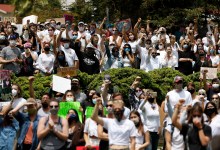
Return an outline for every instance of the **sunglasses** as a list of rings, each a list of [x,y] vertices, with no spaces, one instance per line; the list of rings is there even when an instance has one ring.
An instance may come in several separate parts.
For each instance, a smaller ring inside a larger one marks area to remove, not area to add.
[[[25,30],[29,30],[27,29],[22,29]]]
[[[112,107],[114,105],[110,104],[108,105],[105,106],[107,107]]]
[[[199,93],[199,95],[205,95],[205,93]]]
[[[58,105],[50,105],[50,108],[58,108]]]
[[[73,34],[73,36],[77,36],[77,34]]]

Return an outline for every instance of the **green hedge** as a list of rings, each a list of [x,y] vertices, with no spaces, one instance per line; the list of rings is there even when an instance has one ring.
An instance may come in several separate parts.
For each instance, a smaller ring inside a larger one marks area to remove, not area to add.
[[[127,101],[129,87],[133,82],[136,76],[140,76],[142,78],[140,87],[148,89],[152,89],[158,92],[158,103],[160,104],[164,98],[167,92],[173,88],[173,80],[175,76],[179,75],[183,77],[184,79],[184,85],[186,85],[188,81],[192,81],[196,84],[196,88],[198,91],[199,85],[199,73],[197,73],[187,76],[184,75],[178,71],[172,69],[166,68],[155,70],[148,73],[142,70],[129,68],[125,68],[121,69],[111,69],[96,75],[89,75],[85,73],[79,72],[78,73],[78,78],[79,78],[82,90],[91,89],[95,89],[98,87],[100,87],[103,82],[103,78],[105,74],[110,74],[112,80],[112,84],[119,87],[119,91],[124,94],[125,101],[126,99]],[[50,85],[52,76],[46,77],[39,74],[35,76],[34,87],[36,98],[40,99],[43,93],[48,92]],[[13,83],[17,83],[21,85],[23,92],[23,97],[28,99],[29,95],[29,91],[28,78],[26,77],[17,77],[13,76],[12,81]],[[218,74],[218,77],[220,77],[220,74]]]

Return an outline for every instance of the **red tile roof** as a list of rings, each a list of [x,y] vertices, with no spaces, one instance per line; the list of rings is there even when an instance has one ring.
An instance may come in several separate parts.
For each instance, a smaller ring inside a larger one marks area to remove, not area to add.
[[[14,12],[15,6],[14,5],[0,4],[0,10],[2,10],[8,13],[10,13]]]

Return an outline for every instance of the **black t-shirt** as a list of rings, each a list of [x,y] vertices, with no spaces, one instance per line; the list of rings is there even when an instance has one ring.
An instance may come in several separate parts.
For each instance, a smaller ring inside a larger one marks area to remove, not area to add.
[[[192,62],[188,61],[184,62],[180,62],[179,60],[178,64],[179,62],[179,71],[184,74],[187,75],[192,74],[193,72]],[[179,59],[182,58],[189,58],[194,60],[195,62],[195,56],[193,51],[187,50],[189,51],[178,51]]]
[[[81,72],[85,72],[90,75],[95,74],[101,73],[100,72],[100,68],[99,61],[96,56],[89,56],[84,53],[85,52],[80,51],[80,47],[75,46],[75,51],[77,56],[79,60],[79,69]],[[75,43],[76,46],[79,43]]]
[[[189,150],[206,150],[207,146],[202,146],[201,142],[200,141],[198,128],[194,126],[191,124],[184,124],[186,123],[182,124],[182,129],[180,133],[181,134],[184,136],[184,140],[185,138],[188,142]],[[211,131],[211,127],[207,125],[204,124],[203,127],[203,131],[205,135],[206,136],[208,136],[211,140],[212,135]],[[186,137],[186,136],[188,136],[188,141]]]
[[[200,67],[211,67],[212,62],[209,60],[205,59],[204,63],[203,61],[202,63],[199,57],[198,58],[197,56],[196,61],[194,65],[193,69],[195,72],[199,72],[200,71]]]

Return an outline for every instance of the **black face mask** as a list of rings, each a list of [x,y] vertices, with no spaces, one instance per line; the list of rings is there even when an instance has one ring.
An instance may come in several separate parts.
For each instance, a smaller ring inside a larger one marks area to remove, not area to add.
[[[200,58],[201,57],[205,56],[205,53],[199,53]]]
[[[210,117],[211,117],[211,115],[215,112],[215,108],[210,108],[212,109],[206,109],[205,114]]]
[[[119,52],[118,51],[114,51],[113,53],[112,51],[112,55],[115,57],[119,57]]]
[[[79,86],[75,84],[73,84],[71,88],[72,90],[76,92],[79,88]]]
[[[42,107],[45,108],[43,109],[48,108],[49,104],[47,102],[43,102],[42,105]]]
[[[192,95],[195,91],[195,89],[188,89],[188,90]]]
[[[70,124],[74,121],[77,122],[77,116],[73,114],[71,115],[70,115],[68,119],[68,123]]]
[[[50,47],[45,47],[44,50],[48,52],[49,50],[50,52]]]
[[[152,103],[154,102],[154,98],[148,98],[148,100],[151,104]]]
[[[113,111],[114,115],[118,122],[120,122],[122,119],[124,111],[124,109],[117,111],[113,110],[115,111]]]

